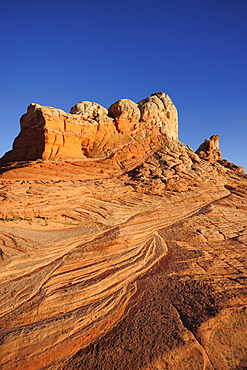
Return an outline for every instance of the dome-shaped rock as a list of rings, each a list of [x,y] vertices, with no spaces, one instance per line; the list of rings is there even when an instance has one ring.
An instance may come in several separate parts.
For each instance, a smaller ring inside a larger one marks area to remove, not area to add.
[[[89,119],[93,119],[99,116],[106,116],[108,113],[107,109],[103,107],[97,103],[88,101],[82,101],[72,107],[70,111],[71,114],[76,114],[80,115],[84,118]]]
[[[135,123],[139,121],[140,117],[140,111],[137,104],[134,102],[128,99],[121,99],[116,102],[109,107],[108,112],[109,116],[113,118],[114,118],[118,131],[123,132],[128,130],[132,130]]]
[[[109,114],[109,116],[115,119],[126,119],[130,121],[139,121],[140,117],[140,111],[137,104],[134,102],[128,99],[121,99],[116,102],[110,106],[108,110]]]
[[[167,135],[171,139],[178,140],[178,118],[177,109],[168,95],[162,92],[153,94],[147,98],[142,100],[137,104],[141,112],[141,121],[147,123],[151,125],[154,124],[161,128],[161,132]]]

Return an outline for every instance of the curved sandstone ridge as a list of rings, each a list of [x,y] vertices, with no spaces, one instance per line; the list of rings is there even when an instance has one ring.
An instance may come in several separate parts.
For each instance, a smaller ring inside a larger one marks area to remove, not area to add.
[[[114,103],[108,110],[108,115],[95,103],[85,102],[74,107],[73,114],[67,115],[63,111],[32,105],[23,121],[23,130],[37,135],[47,128],[45,123],[42,129],[38,122],[54,122],[53,131],[59,132],[59,120],[66,126],[75,119],[75,127],[82,127],[82,134],[86,121],[88,133],[99,132],[101,125],[114,124],[114,134],[126,139],[125,132],[136,132],[136,136],[129,136],[127,142],[111,149],[107,155],[102,149],[107,143],[91,147],[81,160],[17,161],[2,164],[0,171],[0,298],[0,369],[55,370],[89,369],[184,370],[238,370],[246,368],[247,356],[246,334],[247,324],[247,302],[246,291],[247,269],[247,179],[240,168],[222,160],[211,163],[211,159],[193,152],[191,148],[161,132],[159,122],[166,109],[172,111],[167,96],[157,94],[138,105],[126,99]],[[19,152],[14,149],[12,153],[21,153],[21,139],[24,149],[25,135],[18,138]],[[150,103],[158,106],[152,115],[147,107],[139,110]],[[142,136],[140,127],[145,128]]]

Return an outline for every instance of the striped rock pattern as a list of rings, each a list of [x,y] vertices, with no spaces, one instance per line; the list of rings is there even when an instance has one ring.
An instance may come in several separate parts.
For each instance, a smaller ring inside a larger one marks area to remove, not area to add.
[[[86,369],[199,370],[239,370],[247,367],[246,331],[247,327],[247,299],[246,292],[247,270],[247,176],[218,162],[212,164],[202,159],[187,146],[162,134],[158,136],[147,135],[138,141],[133,139],[104,158],[87,157],[75,160],[18,161],[2,164],[0,171],[0,295],[0,370],[24,369],[28,370],[61,369],[65,370]],[[116,111],[122,104],[116,103],[113,115],[119,114],[119,128],[127,118]],[[83,104],[74,115],[85,114]],[[91,106],[93,116],[99,107]]]

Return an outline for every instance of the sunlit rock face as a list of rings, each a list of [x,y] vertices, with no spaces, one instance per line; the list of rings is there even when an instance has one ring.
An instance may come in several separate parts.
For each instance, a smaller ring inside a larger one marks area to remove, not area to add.
[[[204,141],[199,147],[196,151],[200,158],[208,160],[210,162],[215,162],[219,160],[222,160],[221,153],[219,145],[219,139],[220,135],[212,135],[209,139],[205,139]]]
[[[247,178],[243,171],[236,171],[235,165],[222,161],[210,162],[176,139],[174,126],[168,135],[168,122],[161,124],[161,116],[168,110],[172,118],[172,109],[161,94],[156,98],[137,104],[126,99],[115,102],[107,111],[96,103],[84,102],[77,104],[69,114],[57,109],[31,105],[27,114],[22,117],[22,131],[15,141],[13,150],[2,159],[0,170],[0,295],[0,368],[4,370],[21,369],[35,370],[48,369],[56,370],[97,369],[190,370],[213,369],[222,370],[245,369],[246,362],[247,299],[246,295],[247,263]],[[159,115],[153,105],[157,98],[161,101]],[[77,148],[75,137],[80,138]],[[49,132],[56,136],[49,139]],[[38,156],[31,158],[35,150]]]
[[[132,101],[128,99],[121,99],[116,102],[110,106],[108,110],[109,114],[109,116],[113,118],[116,124],[117,129],[121,132],[129,131],[133,131],[138,122],[139,122],[141,114],[137,104]]]
[[[143,100],[138,103],[138,107],[140,108],[141,114],[141,121],[145,122],[148,126],[154,124],[161,128],[161,132],[167,135],[169,139],[176,140],[178,139],[178,117],[177,110],[175,106],[168,95],[164,93],[160,92],[151,95],[151,96]]]
[[[21,130],[13,145],[13,149],[3,157],[1,161],[28,160],[35,160],[39,159],[48,160],[81,159],[86,157],[99,158],[108,156],[120,148],[127,145],[132,141],[138,143],[161,141],[163,136],[176,140],[178,139],[178,127],[177,110],[168,95],[161,93],[157,93],[137,104],[127,99],[122,99],[111,105],[108,110],[94,102],[83,101],[72,107],[69,114],[60,109],[33,104],[28,107],[28,112],[21,117]]]

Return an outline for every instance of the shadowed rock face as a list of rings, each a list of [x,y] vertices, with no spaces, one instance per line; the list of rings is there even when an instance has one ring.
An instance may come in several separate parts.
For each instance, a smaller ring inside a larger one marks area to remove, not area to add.
[[[201,158],[188,147],[162,133],[159,126],[154,123],[150,129],[142,120],[135,127],[138,116],[137,104],[124,100],[115,103],[109,110],[111,117],[105,115],[105,121],[114,121],[115,135],[123,136],[127,125],[129,131],[137,130],[141,122],[147,134],[131,137],[109,153],[92,147],[81,160],[17,161],[2,165],[0,181],[0,296],[0,368],[4,370],[21,369],[37,370],[42,369],[89,369],[198,370],[205,369],[229,370],[246,368],[247,356],[246,332],[247,326],[246,268],[247,226],[247,176],[224,161],[211,163]],[[86,119],[98,119],[99,106],[89,104],[91,116]],[[85,105],[77,105],[77,113],[70,114],[76,120],[85,114]],[[52,108],[47,109],[54,112],[54,128],[63,114]],[[32,110],[23,122],[32,122]],[[41,108],[40,123],[45,115],[45,108]]]

